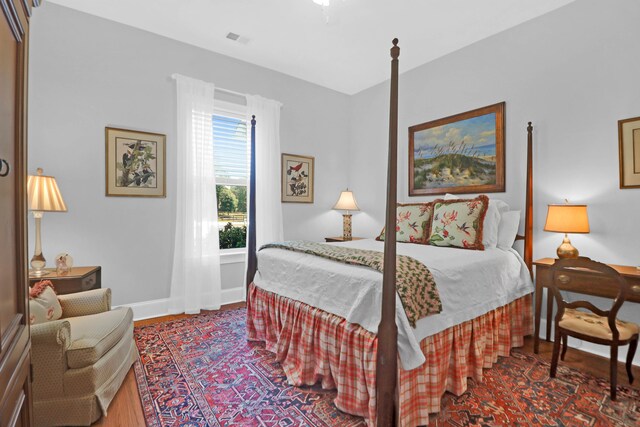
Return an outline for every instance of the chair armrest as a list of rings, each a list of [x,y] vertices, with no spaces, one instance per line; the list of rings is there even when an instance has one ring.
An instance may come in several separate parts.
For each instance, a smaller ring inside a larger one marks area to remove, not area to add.
[[[58,299],[62,307],[62,314],[63,318],[75,317],[95,314],[111,310],[111,290],[108,288],[62,295],[58,295]]]
[[[33,346],[41,345],[58,346],[64,351],[71,345],[70,334],[70,324],[67,320],[60,320],[52,321],[36,324],[30,326],[31,338]]]
[[[67,370],[66,350],[71,346],[70,329],[70,323],[65,320],[57,320],[31,325],[31,357],[33,368],[33,389],[34,400],[61,397],[64,393],[63,375]]]

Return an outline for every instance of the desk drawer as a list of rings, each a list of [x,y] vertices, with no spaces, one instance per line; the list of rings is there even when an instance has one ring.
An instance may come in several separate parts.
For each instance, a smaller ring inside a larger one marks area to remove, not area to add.
[[[84,291],[94,289],[94,288],[98,282],[96,273],[95,272],[82,279],[81,284],[81,290]]]
[[[618,285],[613,279],[602,277],[594,277],[593,274],[587,274],[578,270],[559,274],[557,284],[559,289],[570,292],[607,298],[615,298],[618,292]],[[627,300],[633,302],[640,302],[640,281],[632,278],[626,278],[627,282],[631,284],[631,291],[627,297]],[[537,269],[537,283],[544,287],[554,279],[549,269]]]
[[[74,267],[70,273],[58,276],[54,271],[41,278],[30,277],[30,286],[41,280],[51,280],[58,295],[80,292],[101,288],[101,267]]]

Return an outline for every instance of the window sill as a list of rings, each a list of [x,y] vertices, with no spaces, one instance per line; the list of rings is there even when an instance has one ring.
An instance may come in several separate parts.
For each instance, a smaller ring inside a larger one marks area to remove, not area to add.
[[[238,249],[222,249],[220,252],[220,264],[222,265],[226,264],[241,263],[245,263],[246,252],[246,248],[242,248]]]

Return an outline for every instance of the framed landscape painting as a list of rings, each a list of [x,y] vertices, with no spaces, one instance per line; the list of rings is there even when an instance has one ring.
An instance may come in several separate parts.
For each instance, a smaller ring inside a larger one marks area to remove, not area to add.
[[[282,189],[281,187],[282,202],[313,203],[314,199],[314,157],[295,155],[283,153],[281,162],[282,174]]]
[[[165,197],[165,166],[166,138],[164,134],[160,134],[106,127],[105,131],[106,153],[106,196],[147,197]]]
[[[505,163],[504,150],[505,138],[504,127],[505,103],[503,102],[445,118],[409,127],[409,196],[417,196],[447,194],[501,192],[505,191]]]
[[[619,147],[620,169],[620,189],[633,188],[640,188],[640,117],[636,117],[618,121],[619,133]]]

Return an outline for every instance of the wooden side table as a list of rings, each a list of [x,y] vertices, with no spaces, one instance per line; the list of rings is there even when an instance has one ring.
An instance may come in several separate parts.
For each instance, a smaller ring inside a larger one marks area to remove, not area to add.
[[[53,284],[57,294],[67,294],[101,288],[101,266],[89,266],[87,267],[72,267],[71,271],[62,275],[58,275],[55,269],[47,269],[48,273],[40,277],[33,277],[30,270],[29,282],[30,286],[42,280],[50,280]]]
[[[608,298],[612,299],[616,297],[617,293],[617,288],[613,286],[605,280],[600,279],[591,275],[587,278],[578,269],[576,272],[570,274],[572,280],[565,284],[558,284],[559,289],[575,293]],[[552,280],[551,267],[557,259],[551,258],[544,258],[537,260],[533,263],[536,267],[535,294],[535,321],[534,344],[534,353],[538,354],[539,346],[539,340],[542,298],[543,288],[547,288],[546,284]],[[640,270],[634,266],[608,265],[618,271],[631,285],[634,290],[627,298],[628,302],[640,303]],[[554,300],[549,295],[547,290],[547,310],[546,341],[550,341],[552,323],[554,307]]]
[[[345,242],[349,241],[360,240],[365,239],[361,237],[353,237],[350,239],[345,239],[341,236],[339,237],[325,237],[325,241],[328,242]]]

